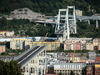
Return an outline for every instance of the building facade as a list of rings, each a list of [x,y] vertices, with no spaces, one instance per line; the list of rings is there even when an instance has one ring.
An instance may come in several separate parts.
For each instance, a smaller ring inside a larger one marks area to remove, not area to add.
[[[0,55],[1,53],[6,51],[6,46],[4,45],[0,45]]]
[[[100,63],[100,54],[96,54],[96,63]]]
[[[7,36],[13,36],[14,35],[14,31],[10,32],[11,31],[0,31],[0,34],[6,37]]]
[[[29,49],[30,48],[30,44],[31,40],[29,39],[11,39],[10,42],[10,48],[13,49]]]
[[[94,50],[94,47],[92,43],[88,42],[86,44],[86,50]]]
[[[43,42],[45,43],[41,42],[31,42],[30,44],[30,48],[33,46],[39,46],[46,45],[47,46],[47,50],[57,50],[58,47],[60,47],[60,42]]]
[[[88,66],[90,67],[87,67],[86,71],[87,69],[87,75],[94,75],[94,70],[92,66]]]
[[[100,75],[100,64],[95,64],[95,75]]]
[[[89,60],[95,60],[96,58],[96,53],[94,52],[88,52],[88,56]]]
[[[59,74],[61,71],[63,75],[70,75],[71,71],[73,71],[75,75],[79,75],[77,74],[82,75],[83,74],[84,75],[82,69],[83,71],[83,68],[87,65],[84,63],[55,63],[54,66],[54,72],[57,74]]]

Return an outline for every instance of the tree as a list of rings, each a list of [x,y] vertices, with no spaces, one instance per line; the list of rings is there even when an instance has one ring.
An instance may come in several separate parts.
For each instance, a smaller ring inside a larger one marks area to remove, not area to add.
[[[72,70],[71,71],[70,75],[75,75]]]
[[[20,68],[17,61],[15,61],[11,60],[10,62],[6,62],[0,61],[0,75],[22,75],[21,72]]]
[[[63,75],[61,71],[59,74],[59,75]]]

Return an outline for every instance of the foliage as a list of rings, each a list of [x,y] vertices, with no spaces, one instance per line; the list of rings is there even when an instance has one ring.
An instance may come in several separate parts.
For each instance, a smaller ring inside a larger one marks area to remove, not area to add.
[[[75,75],[72,70],[71,71],[70,75]]]
[[[63,75],[61,71],[59,74],[59,75]]]
[[[58,47],[57,50],[63,50],[63,48],[62,47]]]
[[[88,66],[86,66],[82,69],[84,74],[85,75],[86,75]]]
[[[77,34],[72,34],[69,36],[74,37],[86,37],[99,38],[100,37],[99,33],[100,35],[100,28],[95,28],[95,24],[94,26],[93,23],[90,25],[84,22],[77,22]]]
[[[8,53],[4,52],[2,52],[1,55],[10,55]]]
[[[0,75],[22,75],[20,69],[20,68],[17,61],[13,61],[13,60],[9,62],[6,62],[0,61]]]
[[[71,6],[76,6],[76,9],[78,9],[82,10],[84,15],[91,15],[94,13],[92,12],[93,10],[97,12],[97,13],[100,12],[100,8],[99,10],[100,6],[99,3],[100,1],[98,0],[96,0],[94,3],[94,0],[90,1],[92,0],[49,0],[51,1],[47,0],[0,0],[0,15],[3,15],[5,12],[5,14],[9,14],[11,10],[12,11],[15,9],[26,7],[36,12],[45,13],[43,14],[50,15],[54,15],[54,17],[57,13],[59,8],[60,9],[64,8],[65,10],[66,6],[66,5]],[[89,9],[88,5],[89,6],[90,4],[90,11],[88,11]]]
[[[4,42],[0,42],[0,45],[6,45],[7,42],[6,41]]]

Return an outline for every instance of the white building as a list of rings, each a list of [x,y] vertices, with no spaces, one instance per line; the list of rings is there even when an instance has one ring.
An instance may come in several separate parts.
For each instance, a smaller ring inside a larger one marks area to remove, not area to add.
[[[55,63],[54,66],[54,72],[57,74],[59,74],[61,71],[63,75],[70,75],[70,72],[73,71],[75,75],[79,75],[77,74],[82,75],[83,71],[82,73],[83,68],[87,65],[84,63]]]

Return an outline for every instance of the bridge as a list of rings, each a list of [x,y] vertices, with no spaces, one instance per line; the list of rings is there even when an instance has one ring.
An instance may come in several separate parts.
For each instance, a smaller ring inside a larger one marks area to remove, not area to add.
[[[100,17],[90,16],[77,16],[75,13],[75,6],[67,6],[67,9],[59,9],[58,15],[54,17],[58,18],[57,19],[55,30],[55,32],[53,33],[57,34],[57,38],[59,39],[61,43],[64,43],[65,40],[70,39],[69,35],[72,33],[75,34],[77,33],[77,28],[76,21],[81,20],[79,21],[86,20],[88,21],[88,24],[90,24],[90,20],[96,20],[96,26],[98,29],[98,20],[100,20]],[[73,9],[73,11],[72,15],[69,15],[69,9]],[[66,14],[65,15],[61,15],[61,12],[66,12]],[[64,24],[61,24],[61,21],[64,20]]]
[[[18,56],[13,59],[19,62],[17,63],[22,67],[20,68],[24,70],[23,74],[26,75],[31,75],[29,74],[34,75],[40,75],[38,74],[44,75],[46,72],[46,47],[48,46],[34,46],[36,47],[32,47],[24,52]]]

